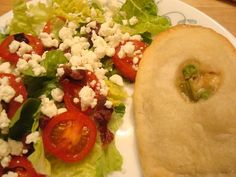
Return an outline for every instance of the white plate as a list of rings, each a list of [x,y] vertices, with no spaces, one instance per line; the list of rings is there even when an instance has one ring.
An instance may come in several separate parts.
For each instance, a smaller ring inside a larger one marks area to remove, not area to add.
[[[132,97],[133,89],[132,85],[127,86],[127,90],[130,96],[127,101],[127,111],[124,118],[124,123],[117,132],[116,137],[116,142],[117,146],[123,157],[124,162],[122,172],[115,172],[108,177],[141,177],[142,175],[138,157],[136,142],[134,129],[132,101]],[[236,47],[236,38],[223,27],[218,23],[211,18],[206,15],[198,10],[178,0],[161,0],[157,2],[158,4],[159,14],[168,16],[171,20],[172,24],[175,25],[180,23],[195,24],[200,25],[211,28],[215,30],[223,35]],[[0,17],[0,32],[12,16],[12,12],[10,12]]]

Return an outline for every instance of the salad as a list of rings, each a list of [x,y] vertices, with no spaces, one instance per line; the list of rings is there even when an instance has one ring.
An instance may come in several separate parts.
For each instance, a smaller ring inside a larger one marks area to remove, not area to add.
[[[139,63],[145,49],[152,41],[153,36],[170,27],[170,21],[165,17],[157,15],[157,6],[153,0],[128,0],[123,3],[76,0],[49,0],[45,2],[27,3],[22,0],[16,0],[13,7],[13,18],[0,35],[0,160],[0,175],[6,177],[28,176],[33,177],[49,176],[58,177],[104,177],[114,171],[122,170],[122,157],[116,147],[115,142],[115,133],[121,124],[125,109],[125,101],[128,96],[125,89],[125,83],[134,82]]]

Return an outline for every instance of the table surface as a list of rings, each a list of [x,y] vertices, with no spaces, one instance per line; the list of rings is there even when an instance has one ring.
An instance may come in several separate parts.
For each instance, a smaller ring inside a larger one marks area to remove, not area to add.
[[[198,9],[203,12],[217,21],[223,26],[227,29],[235,36],[236,36],[236,2],[234,2],[230,0],[181,0],[184,2]],[[4,14],[5,13],[11,9],[12,1],[4,0],[0,0],[0,15]]]

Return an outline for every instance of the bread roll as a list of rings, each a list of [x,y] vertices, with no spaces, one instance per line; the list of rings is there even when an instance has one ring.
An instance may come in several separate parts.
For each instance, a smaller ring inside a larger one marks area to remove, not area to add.
[[[140,158],[142,168],[144,177],[236,177],[236,50],[225,37],[210,29],[198,26],[183,25],[179,25],[168,30],[158,35],[150,46],[146,50],[141,61],[137,74],[134,93],[134,101],[135,125]],[[181,91],[179,83],[180,83],[183,65],[194,62],[198,64],[201,72],[216,73],[218,80],[216,88],[210,97],[202,100],[192,101]]]

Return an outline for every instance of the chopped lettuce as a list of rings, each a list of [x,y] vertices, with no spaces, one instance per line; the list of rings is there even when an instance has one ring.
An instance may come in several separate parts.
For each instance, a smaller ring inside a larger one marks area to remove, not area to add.
[[[19,140],[24,134],[29,133],[31,132],[31,128],[36,118],[37,119],[39,114],[39,110],[41,102],[39,99],[35,99],[31,98],[27,100],[26,100],[24,104],[17,110],[11,121],[9,131],[9,137],[12,139]]]
[[[87,177],[104,177],[109,173],[113,171],[116,171],[121,169],[122,162],[122,158],[115,146],[114,142],[110,144],[106,147],[106,149],[103,148],[100,142],[97,142],[94,147],[92,151],[85,159],[80,162],[76,163],[65,163],[51,156],[48,158],[51,164],[52,170],[52,177],[63,177],[67,176],[74,177],[82,177],[80,176]]]
[[[44,148],[42,140],[42,138],[41,138],[34,144],[34,148],[35,150],[28,158],[28,159],[32,164],[35,170],[40,174],[47,175],[45,176],[50,176],[51,174],[51,165],[45,155]]]
[[[55,0],[47,1],[47,4],[40,2],[36,4],[26,4],[26,0],[14,0],[13,11],[14,16],[9,26],[9,30],[10,34],[23,33],[29,33],[35,35],[39,34],[39,33],[43,28],[46,23],[51,19],[57,17],[63,17],[67,20],[74,21],[78,23],[85,22],[88,17],[91,17],[91,10],[92,4],[89,3],[89,1],[79,0]],[[103,14],[101,9],[98,9],[99,5],[94,5],[96,3],[93,3],[93,10],[94,10],[96,15],[92,19],[102,23],[104,20]]]
[[[119,23],[122,24],[122,20],[128,20],[135,16],[138,20],[138,23],[132,26],[128,25],[126,25],[122,26],[123,31],[127,32],[131,34],[141,34],[146,32],[150,32],[153,35],[155,35],[162,31],[166,30],[170,25],[170,23],[168,19],[164,17],[157,15],[157,7],[154,1],[155,0],[144,0],[146,1],[140,0],[126,0],[126,1],[121,8],[117,14],[114,19]]]
[[[127,94],[127,93],[122,86],[120,86],[108,80],[106,80],[106,83],[109,89],[108,95],[108,99],[114,103],[112,104],[116,106],[119,105],[124,102],[128,95]]]
[[[59,64],[64,64],[68,61],[66,57],[65,57],[63,52],[58,50],[52,50],[54,51],[50,51],[46,53],[46,57],[41,63],[41,64],[46,70],[46,76],[49,78],[57,77],[56,76],[57,69]]]
[[[46,6],[46,5],[42,3],[38,3],[37,5],[29,5],[29,7],[28,8],[25,0],[15,0],[13,7],[13,14],[14,16],[9,26],[9,30],[10,34],[22,33],[22,32],[27,34],[28,33],[36,35],[42,28],[45,22],[52,18],[53,14],[53,10],[51,6]]]
[[[87,22],[86,18],[88,18],[88,17],[99,22],[103,22],[104,20],[103,14],[101,9],[100,8],[100,4],[97,3],[99,2],[95,2],[95,1],[90,4],[90,2],[86,0],[53,0],[53,1],[56,5],[54,6],[55,10],[54,11],[57,16],[61,16],[71,21],[75,21],[78,23],[83,23]],[[96,16],[93,16],[91,11],[91,7],[93,7],[95,11]],[[72,14],[73,12],[73,16]]]

